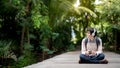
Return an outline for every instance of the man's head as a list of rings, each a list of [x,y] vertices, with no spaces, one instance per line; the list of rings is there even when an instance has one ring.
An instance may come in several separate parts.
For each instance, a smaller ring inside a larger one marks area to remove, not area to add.
[[[97,30],[94,28],[87,28],[87,37],[95,37],[97,34]]]

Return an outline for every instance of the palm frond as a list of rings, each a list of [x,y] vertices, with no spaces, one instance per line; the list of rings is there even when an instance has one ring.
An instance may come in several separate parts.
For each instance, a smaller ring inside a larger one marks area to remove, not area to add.
[[[92,15],[90,16],[97,17],[97,15],[91,10],[85,7],[81,6],[77,9],[90,13]]]
[[[53,21],[54,19],[53,18],[50,18],[50,19],[53,19],[52,21],[52,23],[57,24],[59,25],[59,23],[65,19],[65,17],[73,15],[74,16],[74,15],[80,15],[82,12],[86,12],[89,13],[90,15],[94,17],[97,17],[97,15],[91,10],[83,6],[75,7],[73,2],[69,1],[69,0],[65,0],[64,2],[63,0],[57,0],[57,1],[56,0],[51,0],[50,6],[52,6],[50,8],[51,11],[50,11],[50,13],[52,15],[51,17],[53,17],[57,19],[56,21]],[[57,5],[55,6],[55,5]],[[58,20],[59,20],[59,21]],[[58,21],[58,22],[57,21]]]

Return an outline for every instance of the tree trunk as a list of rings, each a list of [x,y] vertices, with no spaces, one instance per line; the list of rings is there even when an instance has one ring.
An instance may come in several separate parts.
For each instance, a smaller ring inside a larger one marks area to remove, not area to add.
[[[29,32],[29,28],[27,26],[27,43],[30,44],[30,39]]]
[[[114,49],[116,52],[117,48],[117,30],[115,28],[115,42]]]
[[[27,41],[29,45],[30,43],[29,32],[29,28],[27,24],[26,26],[26,22],[23,23],[25,23],[22,29],[21,41],[20,46],[21,54],[23,54],[23,48],[25,35],[25,32],[27,32]],[[28,2],[26,8],[26,17],[25,15],[26,19],[27,21],[27,18],[30,14],[31,4],[31,0],[28,0]]]
[[[25,30],[25,26],[23,26],[22,31],[21,40],[20,49],[21,55],[23,52],[23,48],[24,38]]]
[[[27,10],[26,13],[28,17],[30,16],[31,6],[32,3],[31,0],[28,0],[27,6],[26,6],[26,9]],[[27,32],[27,43],[30,44],[30,37],[29,37],[29,27],[28,26],[26,27],[26,32]],[[28,20],[29,21],[29,20]],[[29,23],[29,22],[28,22]]]
[[[85,34],[85,30],[88,26],[89,21],[88,20],[87,15],[88,17],[88,13],[85,17],[85,23],[83,23],[83,36]]]

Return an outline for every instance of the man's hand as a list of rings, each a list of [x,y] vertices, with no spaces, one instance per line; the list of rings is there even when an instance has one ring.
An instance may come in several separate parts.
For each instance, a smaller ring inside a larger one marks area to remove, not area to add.
[[[95,56],[96,55],[96,51],[91,51],[90,57],[91,56]]]
[[[92,54],[96,54],[96,51],[92,51]]]
[[[87,56],[89,56],[89,51],[86,51],[85,54]]]
[[[96,55],[96,51],[86,51],[85,54],[87,56],[95,56]]]

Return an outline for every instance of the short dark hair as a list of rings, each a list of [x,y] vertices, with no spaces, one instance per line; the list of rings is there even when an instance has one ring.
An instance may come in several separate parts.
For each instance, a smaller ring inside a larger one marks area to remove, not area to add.
[[[91,35],[95,36],[93,37],[97,36],[97,30],[94,28],[91,27],[87,28],[87,31],[89,31]]]

